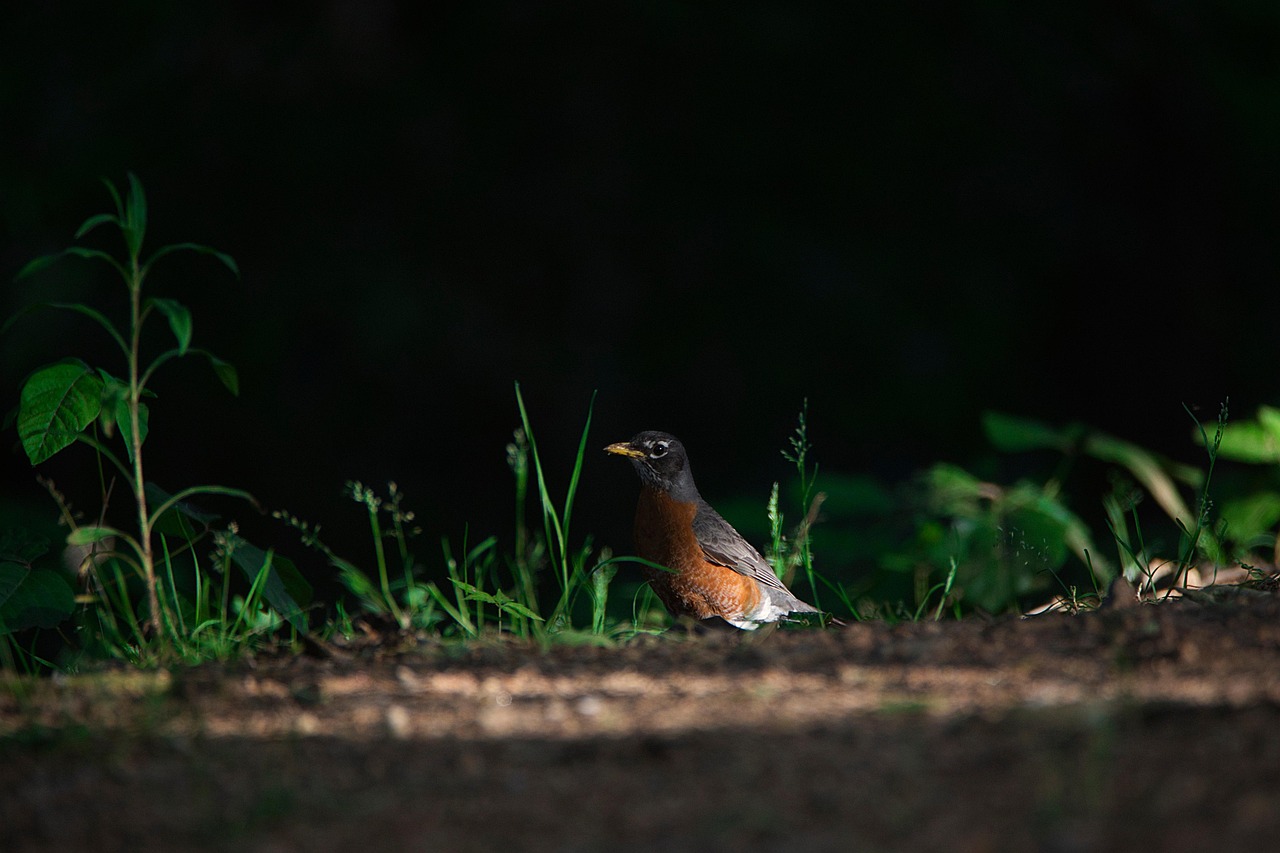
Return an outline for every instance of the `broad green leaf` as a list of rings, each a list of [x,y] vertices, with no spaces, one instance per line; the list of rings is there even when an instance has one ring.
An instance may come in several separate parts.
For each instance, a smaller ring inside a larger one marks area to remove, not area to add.
[[[35,627],[54,628],[72,614],[75,608],[74,594],[67,580],[58,572],[47,570],[32,570],[15,563],[0,563],[0,633],[17,631]]]
[[[980,499],[990,496],[990,487],[986,486],[981,480],[958,466],[940,462],[926,472],[923,479],[927,494],[928,504],[932,510],[948,515],[956,515],[964,517],[973,517],[981,511]]]
[[[43,462],[70,444],[97,418],[101,408],[103,382],[90,367],[79,360],[67,360],[41,369],[31,376],[23,386],[17,422],[19,436],[25,452],[33,465]]]
[[[1258,408],[1258,419],[1260,424],[1272,435],[1280,440],[1280,409],[1275,408],[1263,405]]]
[[[306,614],[303,608],[311,602],[312,588],[292,561],[273,553],[268,573],[262,588],[263,596],[274,610],[301,630],[307,630]],[[253,582],[267,563],[267,552],[236,536],[231,558]]]
[[[1224,430],[1220,447],[1218,452],[1224,458],[1242,462],[1259,464],[1280,462],[1280,441],[1260,423],[1253,421],[1238,421],[1227,424]]]
[[[14,561],[29,564],[49,551],[49,539],[24,530],[7,530],[0,533],[0,561]]]
[[[0,608],[3,608],[6,603],[13,595],[25,580],[31,571],[29,567],[13,561],[0,561]]]
[[[1274,529],[1280,521],[1280,495],[1270,492],[1260,492],[1246,497],[1226,501],[1221,505],[1220,515],[1227,525],[1227,537],[1238,542],[1247,542],[1255,537],[1266,535],[1272,543],[1275,538]]]
[[[67,538],[67,544],[80,546],[100,542],[120,535],[119,531],[113,528],[102,526],[80,526],[70,532]]]
[[[1096,551],[1091,544],[1087,526],[1053,495],[1045,493],[1043,487],[1024,483],[1017,486],[1009,493],[1004,506],[1008,528],[1019,532],[1019,545],[1035,553],[1037,557],[1055,568],[1065,562],[1069,551],[1084,561],[1084,550]]]
[[[1075,442],[1079,432],[1078,428],[1057,429],[1035,420],[1023,418],[992,411],[982,413],[982,425],[988,440],[999,450],[1006,452],[1023,452],[1035,450],[1048,449],[1066,453]]]
[[[1253,421],[1234,421],[1225,425],[1219,453],[1225,458],[1244,462],[1260,464],[1280,462],[1280,410],[1262,405],[1258,411],[1257,419]],[[1203,426],[1211,435],[1217,424],[1207,424]],[[1203,439],[1198,429],[1194,437],[1197,442],[1203,444]]]
[[[178,342],[179,355],[185,355],[190,345],[193,331],[193,325],[190,311],[176,300],[160,298],[148,299],[148,305],[157,309],[167,317],[170,327]]]

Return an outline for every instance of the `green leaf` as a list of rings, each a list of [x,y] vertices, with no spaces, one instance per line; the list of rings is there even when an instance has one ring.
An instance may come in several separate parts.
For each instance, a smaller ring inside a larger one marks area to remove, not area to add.
[[[1258,419],[1260,424],[1272,435],[1280,439],[1280,409],[1275,408],[1263,405],[1258,408]]]
[[[456,588],[464,593],[464,600],[475,601],[487,604],[496,605],[500,603],[492,594],[483,591],[471,584],[457,579],[451,579],[451,581]]]
[[[41,369],[32,375],[23,386],[17,422],[19,437],[32,466],[41,463],[72,443],[97,418],[101,408],[103,383],[93,370],[79,360],[67,360]]]
[[[540,621],[544,621],[542,617],[538,615],[527,606],[514,600],[508,600],[503,602],[499,605],[501,610],[510,613],[514,613],[524,618]]]
[[[931,510],[945,514],[973,518],[981,512],[980,499],[992,497],[992,490],[979,479],[961,467],[945,463],[937,463],[923,475],[928,505]]]
[[[127,397],[121,396],[116,398],[115,407],[115,419],[126,447],[127,455],[132,463],[134,455],[134,449],[131,414]],[[146,404],[139,402],[138,407],[139,433],[139,446],[145,442],[148,435],[149,410]]]
[[[478,602],[495,606],[501,611],[516,614],[522,617],[539,621],[545,621],[527,606],[511,598],[500,591],[493,594],[488,593],[469,583],[456,579],[450,579],[455,587],[462,592],[465,600]]]
[[[1237,421],[1226,425],[1218,452],[1224,458],[1242,462],[1260,464],[1280,462],[1280,441],[1259,422],[1251,421]],[[1202,443],[1197,435],[1197,443]]]
[[[1158,457],[1141,447],[1127,441],[1096,431],[1089,434],[1083,450],[1086,454],[1104,462],[1121,465],[1127,469],[1171,519],[1180,519],[1186,522],[1195,518],[1179,493],[1172,471],[1167,468]],[[1183,472],[1191,475],[1199,472]]]
[[[222,263],[239,279],[241,275],[237,264],[231,256],[205,245],[189,242],[172,244],[161,247],[143,264],[144,275],[156,261],[166,255],[181,251],[191,251],[200,254],[211,255]]]
[[[66,255],[66,250],[55,253],[36,257],[23,266],[15,276],[15,281],[25,278],[51,265]],[[5,324],[7,329],[8,323]]]
[[[1079,430],[1074,428],[1056,429],[1038,421],[991,411],[982,414],[982,426],[989,441],[999,450],[1005,452],[1023,452],[1045,449],[1067,452],[1075,442]]]
[[[87,316],[95,321],[109,333],[123,352],[128,356],[129,348],[122,336],[105,316],[91,307],[78,303],[61,303],[49,302],[30,305],[11,316],[0,330],[0,334],[5,331],[20,318],[33,311],[47,308],[73,311]]]
[[[207,529],[221,516],[201,510],[185,500],[173,500],[173,496],[152,482],[147,482],[144,488],[149,507],[159,515],[153,515],[152,523],[154,531],[162,534],[182,537],[189,540]]]
[[[81,526],[71,531],[67,537],[67,544],[76,546],[87,545],[107,540],[121,535],[119,531],[113,528],[102,526]]]
[[[123,224],[116,216],[109,214],[97,214],[88,218],[77,230],[74,235],[77,240],[98,226],[104,224],[114,224],[119,228],[123,228]]]
[[[13,561],[0,561],[0,609],[4,606],[22,584],[31,571],[29,567]]]
[[[104,177],[101,180],[111,196],[117,213],[117,219],[122,229],[124,228],[124,222],[126,214],[118,191],[113,182],[109,179]]]
[[[274,610],[301,630],[307,631],[306,613],[302,608],[311,602],[312,588],[292,561],[273,553],[265,582],[262,587],[263,596]],[[240,538],[235,536],[232,558],[252,583],[267,563],[268,553]]]
[[[7,530],[0,534],[0,561],[15,561],[30,564],[49,551],[49,539],[24,530]]]
[[[163,313],[168,319],[170,327],[178,341],[179,355],[185,355],[190,345],[193,332],[193,324],[190,312],[187,308],[175,300],[159,298],[149,299],[147,304]]]
[[[191,353],[206,356],[218,378],[227,389],[234,395],[238,396],[239,391],[238,374],[234,366],[205,350],[192,348]]]
[[[1257,537],[1266,536],[1270,543],[1275,541],[1274,528],[1280,521],[1280,495],[1272,492],[1261,492],[1244,497],[1225,501],[1220,510],[1221,518],[1227,523],[1227,533],[1232,540],[1239,542],[1247,542]]]
[[[124,229],[124,235],[131,257],[136,258],[140,255],[147,226],[147,208],[145,194],[138,178],[132,171],[127,174],[130,188],[125,201]]]
[[[77,246],[73,246],[56,253],[35,258],[24,266],[14,278],[19,280],[47,267],[63,257],[70,255],[87,259],[104,261],[114,268],[127,279],[127,270],[113,257],[104,251]]]
[[[346,560],[335,556],[331,558],[331,563],[339,570],[341,583],[366,606],[371,606],[381,611],[387,609],[381,603],[381,594],[373,582],[366,574],[353,564]]]
[[[74,594],[67,580],[59,573],[48,570],[34,570],[17,563],[0,561],[0,634],[36,627],[54,628],[72,614],[75,608]]]
[[[127,396],[127,386],[108,372],[100,368],[96,371],[103,382],[102,403],[98,418],[99,423],[105,436],[109,439],[114,438],[117,420],[117,414],[121,409],[121,401]]]
[[[1219,452],[1224,458],[1250,463],[1260,464],[1280,462],[1280,410],[1262,405],[1259,410],[1255,421],[1235,421],[1225,425]],[[1194,437],[1197,443],[1204,444],[1198,429]],[[1216,428],[1216,423],[1204,426]]]

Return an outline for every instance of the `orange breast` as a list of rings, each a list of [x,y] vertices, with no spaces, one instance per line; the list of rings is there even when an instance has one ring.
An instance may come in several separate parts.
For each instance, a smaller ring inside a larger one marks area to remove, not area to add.
[[[757,583],[748,576],[707,561],[693,531],[692,524],[696,511],[696,504],[676,501],[663,492],[642,487],[636,514],[634,530],[635,547],[639,556],[669,568],[671,573],[643,566],[644,574],[657,595],[672,613],[702,619],[718,616],[727,619],[736,619],[754,611],[760,601],[761,593]]]

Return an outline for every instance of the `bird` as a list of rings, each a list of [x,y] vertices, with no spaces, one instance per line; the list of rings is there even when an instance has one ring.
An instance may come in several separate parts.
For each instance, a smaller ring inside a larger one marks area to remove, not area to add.
[[[633,529],[634,546],[640,558],[665,567],[666,571],[645,565],[641,569],[651,588],[673,615],[713,621],[718,618],[739,629],[753,630],[762,624],[788,620],[792,613],[820,613],[818,609],[798,599],[781,581],[765,558],[701,497],[695,485],[684,445],[672,435],[662,431],[643,431],[629,440],[606,445],[605,452],[629,458],[642,483]]]

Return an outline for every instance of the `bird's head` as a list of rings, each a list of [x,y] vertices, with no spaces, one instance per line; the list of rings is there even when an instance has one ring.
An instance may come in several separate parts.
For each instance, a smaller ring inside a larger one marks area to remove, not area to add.
[[[629,457],[641,480],[643,485],[668,493],[680,500],[694,500],[697,496],[689,466],[687,454],[681,442],[670,434],[658,431],[646,431],[638,434],[628,441],[613,443],[604,448],[608,453]]]

